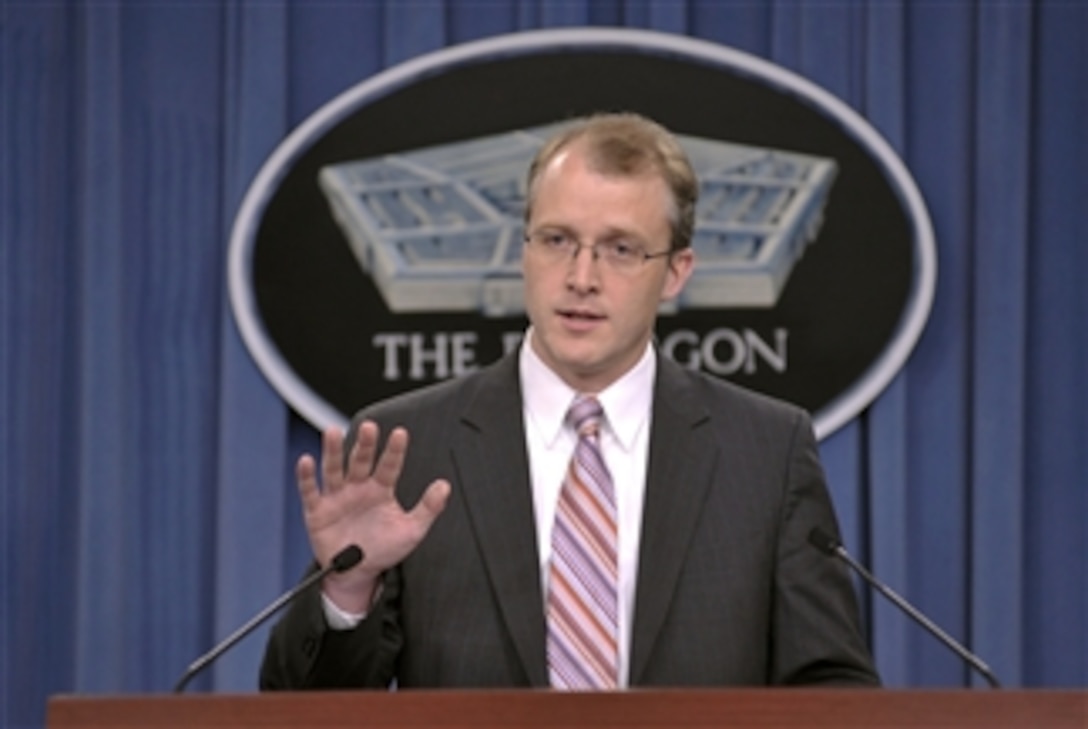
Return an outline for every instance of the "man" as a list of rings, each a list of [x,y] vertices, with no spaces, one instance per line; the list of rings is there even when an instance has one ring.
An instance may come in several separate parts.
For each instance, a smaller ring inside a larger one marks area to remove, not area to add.
[[[379,404],[356,416],[345,441],[336,429],[324,433],[320,488],[313,458],[300,458],[297,471],[305,521],[317,563],[324,565],[345,545],[356,542],[366,553],[363,563],[300,599],[274,629],[261,670],[261,688],[556,686],[564,688],[813,684],[875,685],[878,681],[860,633],[854,593],[841,567],[806,543],[813,526],[838,533],[808,417],[799,409],[682,368],[659,354],[652,341],[658,305],[679,295],[695,264],[690,245],[698,185],[687,158],[668,131],[640,116],[620,114],[590,117],[545,144],[530,167],[523,267],[529,330],[520,351],[481,371]],[[580,433],[564,420],[571,404],[602,409]]]

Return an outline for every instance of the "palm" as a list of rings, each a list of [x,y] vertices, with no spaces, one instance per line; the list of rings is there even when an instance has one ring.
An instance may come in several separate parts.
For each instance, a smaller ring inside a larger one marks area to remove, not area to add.
[[[360,427],[357,440],[347,463],[347,469],[343,469],[343,434],[333,429],[324,433],[321,469],[323,485],[319,489],[314,461],[309,455],[301,458],[298,465],[298,479],[306,526],[315,556],[320,564],[327,565],[335,554],[349,544],[356,544],[364,550],[364,561],[352,571],[358,585],[371,582],[384,571],[398,564],[419,544],[444,506],[450,486],[444,481],[437,481],[430,486],[418,505],[406,511],[395,498],[395,489],[402,469],[407,448],[408,436],[404,430],[396,429],[390,435],[384,451],[377,456],[378,429],[374,424],[367,422]]]

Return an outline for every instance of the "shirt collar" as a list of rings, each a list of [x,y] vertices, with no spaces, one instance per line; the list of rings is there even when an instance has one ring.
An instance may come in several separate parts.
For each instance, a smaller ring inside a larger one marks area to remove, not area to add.
[[[605,431],[610,431],[622,449],[629,452],[633,447],[640,429],[646,426],[649,419],[656,368],[656,351],[649,342],[645,352],[632,368],[600,393],[595,393],[605,413]],[[562,434],[566,414],[578,393],[568,385],[543,362],[531,346],[533,331],[530,326],[520,350],[519,365],[523,400],[530,419],[550,449]]]

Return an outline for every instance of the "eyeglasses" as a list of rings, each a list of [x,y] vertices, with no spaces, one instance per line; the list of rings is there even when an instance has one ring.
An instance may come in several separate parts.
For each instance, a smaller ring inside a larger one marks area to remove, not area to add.
[[[594,261],[602,261],[607,267],[618,272],[629,273],[636,271],[649,260],[668,256],[673,252],[669,250],[648,254],[641,244],[620,237],[607,239],[588,244],[583,243],[572,235],[561,230],[544,229],[531,232],[525,236],[525,242],[548,264],[556,265],[560,263],[573,261],[584,246],[590,250]]]

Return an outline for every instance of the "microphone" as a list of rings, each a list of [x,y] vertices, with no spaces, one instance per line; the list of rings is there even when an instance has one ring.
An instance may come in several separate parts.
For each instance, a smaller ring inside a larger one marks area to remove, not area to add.
[[[939,640],[984,677],[993,689],[1001,688],[999,681],[986,663],[949,635],[893,590],[881,582],[850,555],[837,538],[830,535],[819,527],[814,527],[809,533],[809,542],[819,550],[830,556],[836,557],[844,562],[871,586],[882,594],[895,605]]]
[[[353,544],[346,547],[336,554],[327,566],[311,574],[294,587],[283,594],[245,624],[208,652],[190,664],[173,689],[174,693],[182,693],[190,680],[238,642],[283,607],[291,602],[312,586],[334,572],[339,573],[347,571],[362,561],[364,557],[362,549]]]

